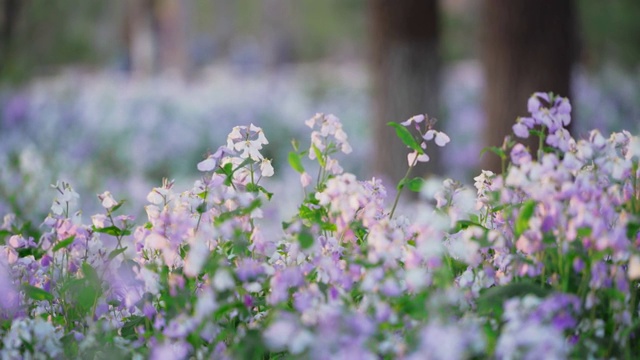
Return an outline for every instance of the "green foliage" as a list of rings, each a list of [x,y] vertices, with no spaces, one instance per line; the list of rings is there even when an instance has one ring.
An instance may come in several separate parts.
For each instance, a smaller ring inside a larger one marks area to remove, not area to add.
[[[420,154],[424,154],[424,150],[420,147],[419,143],[409,131],[408,129],[400,124],[394,122],[390,122],[386,124],[395,129],[397,137],[407,146]]]

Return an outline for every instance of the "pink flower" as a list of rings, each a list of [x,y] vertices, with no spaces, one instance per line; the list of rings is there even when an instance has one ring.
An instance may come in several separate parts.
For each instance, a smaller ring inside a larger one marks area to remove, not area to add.
[[[412,123],[417,124],[418,124],[424,121],[425,119],[425,115],[423,114],[418,114],[420,115],[416,115],[403,122],[400,124],[406,127],[411,125]]]
[[[274,175],[274,169],[271,163],[271,160],[267,159],[263,159],[260,163],[260,167],[261,175],[264,177],[270,177]]]
[[[115,199],[114,199],[112,195],[109,191],[106,191],[101,194],[98,195],[98,197],[101,201],[102,206],[107,209],[110,209],[119,204],[118,203]]]
[[[417,158],[417,162],[428,162],[430,159],[428,155],[426,154],[420,154],[416,151],[412,152],[407,155],[407,159],[409,166],[413,166],[416,161],[416,157]]]
[[[311,176],[306,172],[303,172],[300,176],[300,181],[303,187],[305,188],[311,184],[313,180]]]
[[[433,139],[436,144],[437,145],[441,147],[445,146],[449,141],[450,143],[450,138],[443,132],[438,131],[434,130],[428,130],[423,136],[423,140],[429,141]]]

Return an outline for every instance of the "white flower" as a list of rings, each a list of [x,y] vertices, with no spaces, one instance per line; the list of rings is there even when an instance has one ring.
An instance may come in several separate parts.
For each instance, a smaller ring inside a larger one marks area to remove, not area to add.
[[[137,274],[136,279],[142,280],[144,283],[144,291],[154,295],[158,294],[160,288],[159,283],[159,275],[156,273],[150,270],[145,267],[140,267]]]
[[[303,172],[300,176],[300,181],[303,187],[305,188],[311,184],[313,180],[311,176],[306,172]]]
[[[208,247],[204,240],[196,236],[190,243],[191,247],[189,251],[188,255],[185,261],[184,270],[185,275],[192,277],[197,276],[205,263],[210,252]]]
[[[634,255],[629,259],[628,272],[628,276],[630,280],[633,280],[640,279],[640,256],[638,255]]]
[[[209,315],[217,309],[218,305],[216,301],[214,292],[210,287],[206,287],[198,296],[195,311],[194,318],[199,319],[203,319]]]
[[[223,269],[219,269],[216,273],[213,279],[213,285],[216,290],[221,291],[231,289],[235,286],[235,282],[233,278],[228,271]]]
[[[217,160],[210,156],[208,158],[202,161],[197,164],[197,169],[200,171],[205,172],[210,171],[216,168],[217,164]]]
[[[425,120],[425,115],[423,114],[418,114],[420,115],[416,115],[403,122],[401,122],[401,125],[405,126],[405,127],[410,125],[413,123],[418,124]]]
[[[91,217],[93,226],[98,229],[99,229],[103,228],[107,226],[106,224],[108,219],[106,215],[102,214],[96,214]]]
[[[262,176],[266,177],[270,177],[274,175],[274,170],[270,160],[265,158],[260,163],[260,169]]]
[[[416,151],[412,152],[407,155],[407,159],[409,166],[413,166],[416,161],[416,157],[418,162],[428,162],[430,159],[428,155],[426,154],[420,154]]]
[[[450,138],[445,133],[434,130],[429,130],[423,135],[423,139],[427,141],[434,139],[434,140],[436,144],[437,145],[441,147],[445,146],[449,141],[450,143]]]
[[[239,156],[244,159],[250,158],[256,161],[260,161],[263,157],[259,151],[263,146],[257,141],[247,140],[243,140],[245,141],[240,141],[234,144],[234,149],[241,152]]]
[[[118,205],[118,202],[114,199],[112,195],[109,191],[106,191],[101,194],[98,195],[98,197],[101,201],[102,206],[107,209],[113,208],[114,206]]]

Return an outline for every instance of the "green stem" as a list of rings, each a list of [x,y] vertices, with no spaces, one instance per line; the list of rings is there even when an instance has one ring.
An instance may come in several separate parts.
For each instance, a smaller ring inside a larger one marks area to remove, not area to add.
[[[409,167],[403,178],[400,181],[401,186],[398,186],[398,190],[389,216],[389,219],[392,219],[394,214],[401,195],[402,191],[404,188],[404,183],[408,178],[412,170],[416,165],[418,161],[418,159],[419,153],[415,158],[413,162]]]
[[[638,212],[638,189],[637,185],[638,181],[637,173],[638,169],[638,162],[634,162],[632,167],[633,175],[632,173],[633,191],[633,195],[631,199],[632,205],[632,212],[634,213]]]
[[[545,136],[546,126],[544,125],[542,125],[541,131],[539,137],[539,141],[537,155],[537,160],[540,161],[542,157],[543,153],[544,140]]]

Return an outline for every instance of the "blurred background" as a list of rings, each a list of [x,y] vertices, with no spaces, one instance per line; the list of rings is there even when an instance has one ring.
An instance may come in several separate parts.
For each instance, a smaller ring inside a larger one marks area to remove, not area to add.
[[[470,184],[480,168],[499,170],[498,158],[490,154],[478,156],[484,146],[500,146],[518,115],[526,115],[526,100],[535,91],[550,91],[570,98],[574,107],[572,133],[579,138],[595,127],[606,133],[626,129],[637,134],[640,116],[640,0],[559,0],[555,1],[465,0],[82,0],[0,0],[0,215],[11,212],[23,217],[46,215],[53,195],[47,186],[59,179],[71,182],[83,198],[85,212],[97,208],[94,194],[109,189],[118,197],[142,204],[148,191],[165,177],[188,184],[198,177],[195,164],[221,144],[233,126],[252,123],[263,127],[270,142],[267,151],[280,175],[271,186],[278,194],[293,191],[284,184],[297,180],[285,161],[292,137],[308,142],[309,133],[303,122],[318,112],[333,113],[343,120],[355,153],[340,159],[345,169],[364,177],[382,176],[390,185],[406,172],[406,150],[385,123],[424,113],[439,120],[436,127],[447,132],[453,141],[444,149],[428,149],[432,160],[419,172],[451,177]]]

